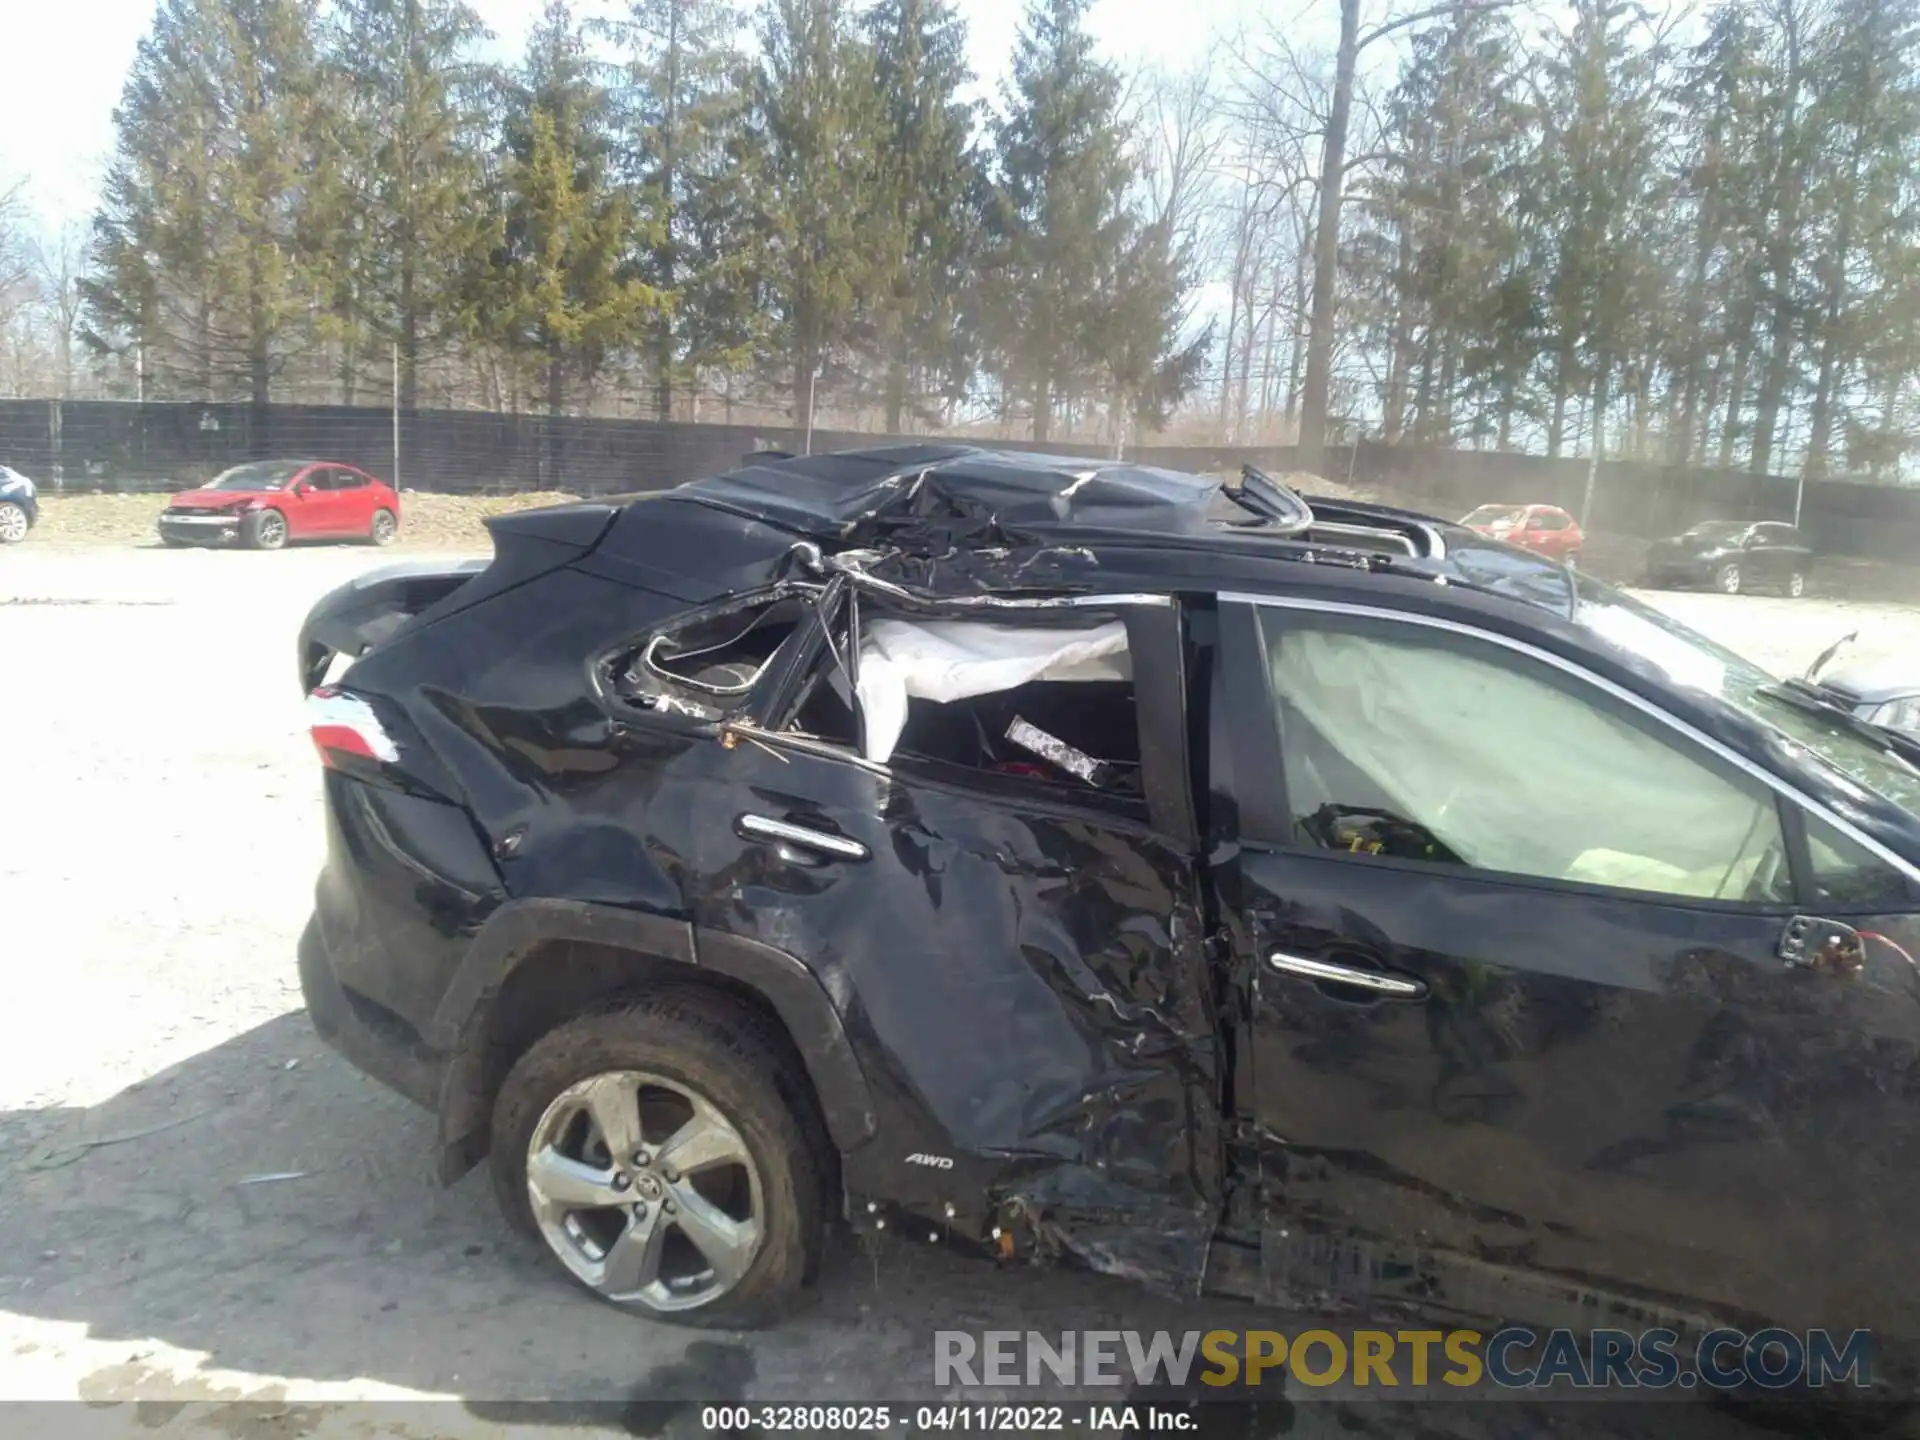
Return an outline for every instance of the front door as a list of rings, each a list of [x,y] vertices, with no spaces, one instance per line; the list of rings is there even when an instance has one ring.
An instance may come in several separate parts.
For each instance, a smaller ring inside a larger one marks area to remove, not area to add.
[[[1252,683],[1236,713],[1235,771],[1239,774],[1245,846],[1222,879],[1243,965],[1253,977],[1252,1103],[1264,1142],[1265,1252],[1270,1279],[1281,1291],[1422,1299],[1485,1317],[1557,1315],[1587,1287],[1648,1298],[1661,1316],[1762,1315],[1788,1323],[1920,1329],[1904,1277],[1920,1259],[1906,1208],[1920,1178],[1920,983],[1897,947],[1870,946],[1867,967],[1851,975],[1786,966],[1779,951],[1783,928],[1812,901],[1800,812],[1727,756],[1524,646],[1404,617],[1259,604],[1227,606],[1225,666]],[[1818,826],[1816,852],[1838,855],[1846,840]],[[1860,851],[1835,865],[1879,865]]]

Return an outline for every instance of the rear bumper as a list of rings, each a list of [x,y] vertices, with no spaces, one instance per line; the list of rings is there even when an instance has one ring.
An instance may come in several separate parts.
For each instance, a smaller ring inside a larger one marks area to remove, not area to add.
[[[437,1110],[445,1063],[400,1016],[351,991],[338,980],[317,912],[309,921],[298,944],[298,962],[302,991],[309,1017],[321,1038],[354,1067],[428,1110]]]

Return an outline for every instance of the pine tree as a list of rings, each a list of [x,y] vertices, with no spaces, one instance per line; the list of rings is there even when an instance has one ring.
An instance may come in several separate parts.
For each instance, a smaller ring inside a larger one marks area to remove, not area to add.
[[[881,0],[864,18],[874,52],[875,81],[885,109],[878,141],[878,217],[885,228],[876,284],[876,340],[884,373],[884,414],[887,433],[900,434],[909,409],[924,412],[922,397],[952,401],[965,393],[972,376],[968,280],[978,247],[978,165],[971,146],[975,107],[960,96],[972,78],[965,64],[966,27],[946,0]]]
[[[1810,479],[1825,475],[1839,412],[1872,339],[1889,325],[1881,295],[1895,290],[1875,268],[1872,236],[1902,229],[1920,132],[1920,13],[1913,0],[1841,0],[1832,13],[1828,38],[1818,62],[1812,123],[1822,149],[1810,196],[1819,229],[1811,265],[1813,284],[1809,335],[1815,372],[1804,473]]]
[[[548,414],[559,415],[566,407],[570,380],[591,382],[616,351],[639,340],[665,298],[642,278],[640,257],[657,243],[657,233],[637,218],[630,197],[612,181],[608,97],[593,78],[579,30],[563,0],[552,0],[529,41],[526,61],[508,99],[499,240],[482,285],[488,327],[510,353],[541,366]]]
[[[355,348],[367,346],[383,359],[390,344],[397,351],[399,402],[406,409],[418,405],[420,366],[426,350],[466,327],[458,281],[488,237],[485,210],[474,203],[484,188],[481,142],[483,91],[473,49],[486,33],[476,13],[458,0],[336,0],[329,37],[326,93],[335,106],[321,177],[335,181],[327,191],[331,223],[316,227],[315,246],[336,264],[332,288],[340,342],[343,401],[353,402]]]
[[[666,301],[652,321],[649,350],[657,411],[661,419],[673,418],[675,393],[712,355],[729,348],[700,323],[704,310],[695,297],[710,297],[716,284],[724,284],[728,257],[703,247],[699,230],[732,166],[727,143],[741,118],[736,93],[740,64],[735,41],[741,18],[731,0],[630,0],[623,14],[602,28],[617,42],[624,56],[624,79],[615,96],[628,178],[638,192],[636,207],[655,228],[655,241],[647,258],[644,275]]]
[[[989,216],[996,368],[1003,391],[1028,400],[1034,440],[1047,441],[1057,407],[1082,396],[1097,373],[1103,306],[1135,232],[1126,197],[1134,175],[1118,110],[1122,83],[1116,71],[1096,58],[1083,22],[1089,0],[1033,0],[1019,35],[1005,117],[997,129],[997,173]]]
[[[305,177],[312,168],[316,110],[312,35],[298,0],[164,0],[143,40],[115,116],[117,142],[95,224],[94,275],[86,287],[91,339],[98,349],[135,345],[168,387],[211,398],[239,389],[258,404],[269,400],[276,371],[306,340],[300,330],[312,278],[297,242]]]
[[[753,81],[753,113],[742,153],[755,197],[762,240],[765,294],[771,306],[773,362],[790,377],[793,415],[809,424],[816,407],[818,382],[844,386],[851,371],[849,348],[877,277],[883,274],[878,168],[880,113],[871,49],[860,41],[844,0],[764,0],[759,17],[761,56]],[[825,373],[833,360],[840,364],[839,374]]]
[[[1575,0],[1573,22],[1546,61],[1540,184],[1552,214],[1550,275],[1546,308],[1552,337],[1546,355],[1550,396],[1547,444],[1550,455],[1561,453],[1570,401],[1585,393],[1592,422],[1592,443],[1597,446],[1620,366],[1632,347],[1635,305],[1645,314],[1648,274],[1647,250],[1659,210],[1656,192],[1662,50],[1653,42],[1650,18],[1633,0]]]

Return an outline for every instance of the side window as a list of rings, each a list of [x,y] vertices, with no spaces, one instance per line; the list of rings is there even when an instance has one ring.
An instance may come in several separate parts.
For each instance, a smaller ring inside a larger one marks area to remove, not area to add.
[[[1573,678],[1493,645],[1398,624],[1331,621],[1268,608],[1259,617],[1277,715],[1295,844],[1688,898],[1786,904],[1794,898],[1777,805],[1769,789]]]
[[[1810,815],[1805,818],[1814,902],[1849,908],[1864,908],[1882,905],[1900,910],[1911,906],[1915,898],[1913,888],[1901,873],[1819,818]]]
[[[866,759],[953,780],[985,777],[1057,788],[1067,798],[1143,803],[1140,742],[1125,621],[1075,612],[981,620],[888,613],[863,602],[858,611],[859,653],[853,656],[843,627],[835,637],[841,656],[826,655],[786,729],[857,748]]]
[[[1532,528],[1548,531],[1559,531],[1567,528],[1568,518],[1563,513],[1552,510],[1535,511]]]
[[[340,468],[336,468],[327,472],[330,477],[330,488],[343,491],[359,489],[365,487],[366,480],[356,472]]]

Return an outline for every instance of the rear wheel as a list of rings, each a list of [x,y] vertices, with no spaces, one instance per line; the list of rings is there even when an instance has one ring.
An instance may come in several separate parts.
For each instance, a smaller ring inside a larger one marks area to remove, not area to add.
[[[1717,569],[1715,580],[1716,588],[1725,594],[1732,595],[1740,593],[1743,580],[1739,565],[1734,562],[1727,562]]]
[[[816,1266],[824,1232],[822,1162],[807,1090],[784,1036],[755,1014],[722,999],[685,992],[665,992],[567,1022],[541,1039],[511,1068],[494,1107],[491,1161],[497,1197],[510,1221],[539,1240],[573,1280],[612,1303],[660,1319],[698,1326],[744,1327],[767,1323],[791,1309]]]
[[[278,550],[286,544],[288,533],[285,517],[274,509],[261,509],[245,516],[241,525],[241,542],[248,548],[262,550]]]
[[[1802,598],[1806,590],[1806,578],[1803,573],[1796,571],[1789,576],[1785,591],[1786,595],[1791,598]]]
[[[30,527],[24,506],[12,501],[0,502],[0,544],[18,544],[26,538]]]
[[[1567,568],[1571,570],[1576,570],[1579,568],[1580,552],[1576,550],[1568,553],[1564,562]]]
[[[397,534],[398,523],[397,518],[392,511],[383,507],[376,510],[372,518],[369,535],[369,542],[376,546],[386,546],[392,543]]]

